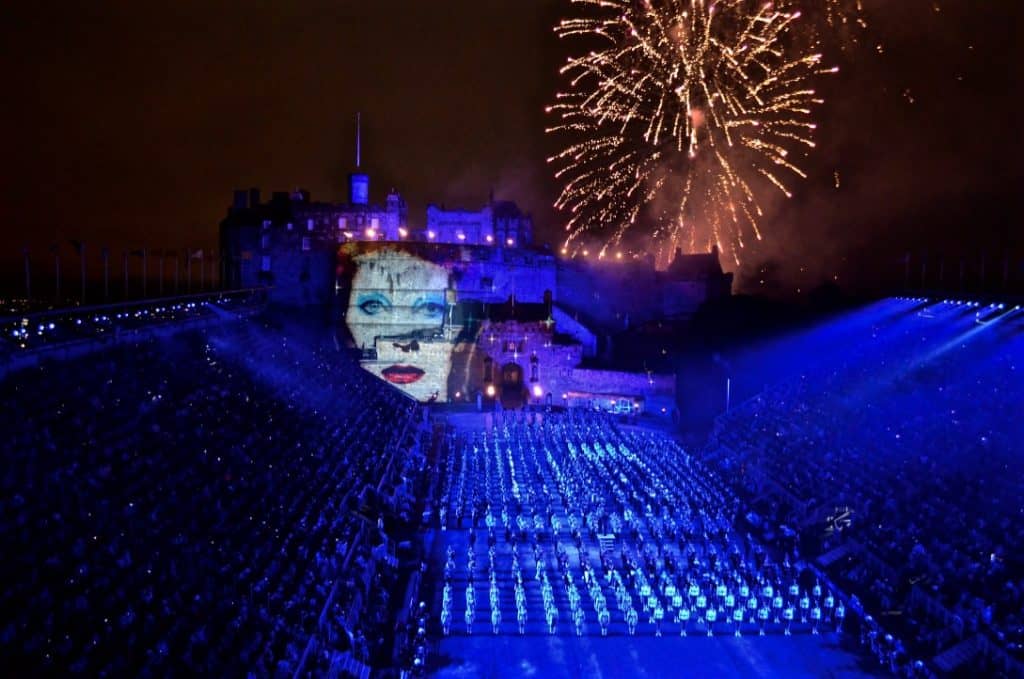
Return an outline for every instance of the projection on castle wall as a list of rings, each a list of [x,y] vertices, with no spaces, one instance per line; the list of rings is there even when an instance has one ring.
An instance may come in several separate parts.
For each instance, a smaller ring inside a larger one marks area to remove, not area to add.
[[[465,338],[460,336],[462,328],[452,323],[454,295],[449,293],[452,287],[449,272],[445,267],[401,244],[354,243],[342,246],[338,254],[338,292],[344,308],[344,325],[354,346],[362,351],[361,367],[421,401],[446,401],[453,369],[453,357],[459,344],[465,345]]]

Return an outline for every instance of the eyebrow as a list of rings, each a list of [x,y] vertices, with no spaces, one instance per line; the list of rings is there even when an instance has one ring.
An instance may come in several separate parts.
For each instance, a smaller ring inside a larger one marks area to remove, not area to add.
[[[357,305],[372,300],[381,302],[389,306],[391,305],[390,299],[382,293],[378,292],[372,292],[368,293],[360,293],[357,298],[356,303]]]
[[[433,295],[417,298],[413,304],[414,307],[425,303],[432,302],[441,304],[443,299],[441,295]]]

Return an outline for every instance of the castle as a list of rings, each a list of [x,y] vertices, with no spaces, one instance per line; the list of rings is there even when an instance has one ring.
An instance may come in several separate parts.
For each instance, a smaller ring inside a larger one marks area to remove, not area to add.
[[[706,301],[730,295],[732,275],[722,272],[717,253],[686,255],[679,253],[666,271],[655,270],[653,257],[595,261],[561,256],[534,242],[533,220],[513,202],[490,199],[476,211],[429,205],[423,223],[410,224],[406,204],[398,192],[390,189],[382,204],[371,202],[369,176],[357,169],[356,173],[350,174],[347,202],[314,202],[308,191],[274,192],[268,201],[261,201],[259,189],[238,190],[219,229],[226,285],[234,289],[271,285],[271,301],[282,306],[344,306],[339,259],[342,251],[402,249],[447,271],[446,298],[449,309],[443,323],[448,337],[473,332],[455,353],[470,351],[465,367],[432,393],[415,393],[422,400],[458,401],[484,398],[647,411],[667,414],[675,410],[674,377],[613,371],[600,364],[613,335],[647,323],[688,317]],[[362,349],[371,362],[392,351],[377,334]]]

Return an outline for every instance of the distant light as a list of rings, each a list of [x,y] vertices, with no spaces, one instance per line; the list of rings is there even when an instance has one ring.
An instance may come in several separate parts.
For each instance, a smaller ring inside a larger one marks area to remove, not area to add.
[[[455,394],[455,398],[461,398],[461,392],[459,391],[458,390]]]
[[[583,253],[582,253],[584,257],[589,256],[589,251],[587,250],[583,250]]]
[[[345,231],[343,235],[347,239],[352,239],[354,236],[353,232],[349,231]]]
[[[429,231],[428,232],[428,238],[430,239],[434,239],[436,236],[435,232],[431,230]]]
[[[408,236],[408,231],[404,228],[400,227],[398,231],[401,238],[404,238]]]
[[[564,248],[561,248],[561,254],[565,255],[568,251],[566,247],[562,247]]]
[[[376,231],[372,227],[365,229],[365,233],[367,237],[372,239],[376,237]]]
[[[539,398],[543,395],[543,391],[540,385],[534,385],[533,388],[533,392],[534,396]]]
[[[489,234],[488,233],[485,238],[488,243],[494,242],[493,241],[493,236]]]
[[[621,254],[623,253],[619,252],[616,254],[616,258],[619,259],[621,259],[623,255]]]
[[[460,232],[457,235],[458,240],[463,240],[463,242],[466,238],[466,236],[464,233]]]
[[[513,246],[515,243],[515,242],[512,238],[508,238],[505,243],[509,246]]]
[[[495,395],[496,391],[494,385],[488,385],[486,388],[486,392],[487,396],[492,397]]]
[[[55,329],[55,325],[52,321],[48,324],[48,328],[51,330]]]

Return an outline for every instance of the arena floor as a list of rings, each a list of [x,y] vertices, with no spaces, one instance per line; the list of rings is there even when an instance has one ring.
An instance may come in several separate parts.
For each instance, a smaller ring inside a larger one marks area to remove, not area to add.
[[[712,638],[695,628],[685,637],[680,636],[678,623],[665,624],[661,638],[654,635],[654,626],[643,616],[635,636],[629,635],[624,622],[614,615],[607,637],[602,637],[591,612],[582,635],[577,636],[567,615],[559,619],[556,633],[550,635],[542,618],[538,586],[532,578],[535,561],[526,548],[519,554],[528,578],[526,586],[531,614],[523,636],[518,634],[514,611],[509,600],[511,548],[499,539],[496,562],[502,587],[503,616],[497,635],[492,632],[487,606],[483,603],[469,635],[462,619],[462,593],[466,585],[461,563],[453,582],[458,600],[450,634],[438,639],[430,666],[435,677],[650,677],[847,677],[880,676],[885,673],[868,657],[855,653],[856,644],[830,631],[813,636],[807,626],[794,625],[794,635],[769,634],[762,637],[749,629],[739,639],[721,627]],[[449,546],[461,557],[468,546],[468,530],[452,526],[447,530],[430,530],[425,537],[430,557],[427,579],[440,578]],[[491,414],[460,413],[447,419],[449,425],[465,432],[490,430],[498,420]],[[478,601],[487,601],[487,584],[479,566],[475,586]],[[599,546],[589,539],[583,551],[593,563],[599,556]],[[570,546],[570,568],[579,575],[580,553]],[[435,617],[440,607],[440,592],[435,590],[431,609]],[[563,614],[568,609],[561,592],[555,594]],[[486,546],[478,536],[478,549],[486,553]],[[551,560],[552,542],[544,546]]]
[[[442,640],[437,661],[439,668],[432,676],[442,678],[486,677],[491,678],[533,677],[544,678],[617,678],[744,677],[854,677],[885,676],[881,669],[867,664],[870,660],[838,647],[835,635],[778,637],[689,636],[685,638],[644,636],[584,637],[539,635],[523,637],[482,633],[474,636],[453,636]]]

